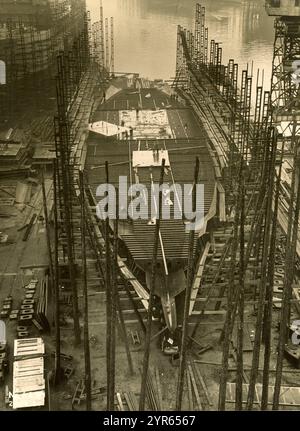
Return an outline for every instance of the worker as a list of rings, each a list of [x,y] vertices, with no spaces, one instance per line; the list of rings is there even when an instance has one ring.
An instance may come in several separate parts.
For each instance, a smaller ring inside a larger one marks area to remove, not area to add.
[[[106,101],[106,94],[104,90],[103,92],[103,103],[107,102]]]
[[[153,159],[155,163],[158,163],[159,161],[159,149],[156,148],[156,145],[153,150]]]
[[[132,141],[133,137],[133,129],[130,125],[130,138]]]
[[[138,120],[139,114],[139,108],[136,108],[136,116]]]
[[[122,130],[122,139],[125,139],[126,138],[126,134],[124,130]],[[122,120],[121,123],[121,127],[124,127],[125,125],[124,120]]]
[[[186,122],[184,125],[185,132],[187,132],[188,128],[188,124]]]
[[[156,152],[156,161],[159,162],[159,149],[157,149]]]
[[[158,144],[154,143],[153,148],[153,162],[156,163],[157,161],[157,145]]]

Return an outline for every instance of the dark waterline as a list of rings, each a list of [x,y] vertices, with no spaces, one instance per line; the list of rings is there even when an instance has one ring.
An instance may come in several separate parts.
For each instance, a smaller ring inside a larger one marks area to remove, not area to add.
[[[176,37],[177,25],[181,24],[187,28],[193,28],[193,23],[196,0],[103,0],[104,12],[105,17],[114,16],[115,24],[115,70],[123,72],[138,72],[142,76],[152,79],[158,78],[167,79],[174,78],[176,53]],[[233,58],[239,63],[241,68],[245,68],[248,63],[251,69],[253,63],[254,75],[259,68],[261,77],[264,73],[264,81],[265,89],[269,88],[271,69],[274,31],[272,18],[268,17],[265,11],[263,0],[202,0],[201,4],[206,7],[207,23],[209,30],[209,39],[213,39],[217,42],[222,42],[224,63]],[[92,22],[99,19],[99,0],[87,0],[87,6],[91,13]]]

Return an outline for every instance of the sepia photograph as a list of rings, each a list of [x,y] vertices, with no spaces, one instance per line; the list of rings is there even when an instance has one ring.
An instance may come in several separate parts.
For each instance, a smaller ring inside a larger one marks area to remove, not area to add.
[[[127,429],[150,427],[201,427],[203,412],[214,412],[215,417],[225,412],[300,411],[300,0],[0,0],[0,412],[17,412],[62,412],[69,418],[93,415],[101,428],[118,426]]]

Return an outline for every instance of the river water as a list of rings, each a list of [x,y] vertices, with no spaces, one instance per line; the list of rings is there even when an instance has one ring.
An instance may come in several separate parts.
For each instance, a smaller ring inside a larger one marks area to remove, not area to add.
[[[177,24],[193,29],[194,23],[194,17],[196,0],[103,0],[104,16],[109,18],[114,16],[115,38],[115,72],[138,72],[142,77],[169,79],[174,77],[175,69]],[[223,62],[227,62],[232,57],[243,69],[248,65],[256,75],[258,68],[260,77],[264,77],[264,88],[269,90],[273,50],[274,28],[274,20],[266,14],[264,7],[264,0],[202,0],[201,5],[206,7],[206,21],[209,31],[209,38],[222,43],[223,53]],[[99,20],[99,0],[87,0],[87,7],[91,14],[92,22]]]

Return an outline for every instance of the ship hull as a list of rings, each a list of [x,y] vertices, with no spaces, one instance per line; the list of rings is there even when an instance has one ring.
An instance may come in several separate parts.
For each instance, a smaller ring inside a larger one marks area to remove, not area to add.
[[[101,188],[106,181],[105,162],[108,162],[110,185],[119,190],[118,203],[120,254],[139,281],[149,292],[152,284],[152,267],[157,215],[149,210],[158,204],[158,196],[153,198],[151,193],[160,180],[161,162],[165,158],[164,182],[170,186],[179,185],[183,191],[186,184],[190,191],[193,186],[195,161],[198,156],[199,162],[199,172],[198,183],[202,188],[202,221],[195,231],[192,266],[198,261],[206,245],[211,221],[218,217],[218,191],[213,159],[211,155],[209,140],[191,108],[185,106],[168,87],[156,88],[153,84],[143,88],[143,80],[133,80],[129,86],[127,78],[121,78],[114,81],[91,120],[86,163],[86,168],[91,188],[98,203],[97,208],[99,218],[104,218]],[[175,208],[181,201],[174,187],[170,194],[163,194],[163,200],[168,201],[170,208],[170,218],[161,217],[160,224],[154,290],[156,314],[173,335],[181,325],[183,317],[183,300],[187,285],[186,277],[189,254],[191,220],[187,221],[185,213],[181,207],[181,218],[175,216]],[[138,208],[131,204],[134,200],[131,187],[137,184],[144,187]],[[108,204],[107,208],[110,217],[114,218],[113,209]],[[120,177],[126,180],[127,187],[120,183]],[[112,230],[115,224],[111,219],[110,223]],[[133,215],[133,206],[136,211]]]

